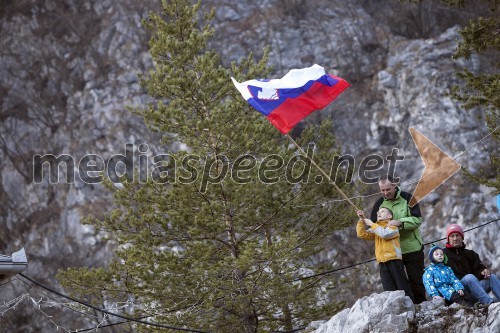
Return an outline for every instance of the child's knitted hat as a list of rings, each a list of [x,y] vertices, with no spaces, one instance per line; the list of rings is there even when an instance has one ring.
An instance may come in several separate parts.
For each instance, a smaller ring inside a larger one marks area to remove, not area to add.
[[[433,253],[438,249],[441,249],[442,251],[442,248],[434,244],[433,244],[430,250],[429,251],[428,255],[429,259],[432,263],[435,263],[435,261],[433,257]],[[443,253],[444,260],[443,261],[444,264],[447,264],[448,259],[446,255],[446,254]]]

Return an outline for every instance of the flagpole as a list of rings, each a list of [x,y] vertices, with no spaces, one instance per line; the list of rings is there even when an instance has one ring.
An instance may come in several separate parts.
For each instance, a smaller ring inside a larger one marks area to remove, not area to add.
[[[310,160],[313,165],[315,165],[322,174],[328,180],[330,184],[334,186],[334,187],[343,197],[357,212],[359,210],[356,206],[345,194],[332,180],[329,176],[320,166],[316,164],[314,160],[310,157],[307,154],[293,139],[289,134],[285,134],[294,145],[298,148],[300,152]]]

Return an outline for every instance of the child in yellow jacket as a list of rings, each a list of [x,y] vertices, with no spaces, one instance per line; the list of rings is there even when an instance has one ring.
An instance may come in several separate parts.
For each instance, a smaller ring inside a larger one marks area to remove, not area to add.
[[[375,251],[376,259],[379,264],[380,275],[384,291],[402,290],[413,300],[413,295],[410,284],[407,277],[402,259],[402,255],[399,238],[399,231],[397,227],[393,226],[387,227],[388,222],[392,219],[393,215],[389,209],[385,208],[380,208],[377,213],[377,223],[374,222],[369,219],[359,220],[356,227],[357,236],[362,239],[375,241]],[[366,226],[369,226],[367,231]]]

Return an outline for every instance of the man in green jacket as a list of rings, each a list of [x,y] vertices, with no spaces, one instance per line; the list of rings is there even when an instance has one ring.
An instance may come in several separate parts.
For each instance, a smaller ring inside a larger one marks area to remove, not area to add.
[[[425,288],[422,281],[422,277],[425,268],[424,261],[423,240],[419,228],[422,222],[421,213],[418,204],[410,208],[409,204],[412,194],[401,191],[394,179],[390,176],[381,176],[378,183],[382,197],[374,203],[371,213],[370,218],[375,221],[377,212],[382,207],[387,208],[393,212],[393,219],[389,222],[388,226],[394,225],[399,228],[400,234],[400,242],[403,260],[414,297],[414,302],[417,304],[426,301]],[[363,211],[358,211],[359,216],[363,215]]]

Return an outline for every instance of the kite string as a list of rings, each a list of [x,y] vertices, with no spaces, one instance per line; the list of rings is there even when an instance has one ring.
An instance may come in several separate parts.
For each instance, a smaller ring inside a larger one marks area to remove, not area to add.
[[[352,200],[357,199],[365,199],[376,195],[380,195],[382,192],[376,192],[371,194],[365,195],[359,195],[348,198],[340,199],[334,199],[322,202],[323,203],[316,204],[297,206],[296,207],[316,206],[320,206],[329,203],[337,202],[341,202],[352,199]],[[500,128],[500,125],[479,140],[475,142],[470,146],[453,157],[452,160],[454,161],[460,157],[475,146],[483,141],[490,136]],[[400,185],[407,186],[411,185],[416,184],[421,180],[419,179],[415,180],[410,180]],[[435,170],[426,176],[429,176],[443,168],[442,167]]]

